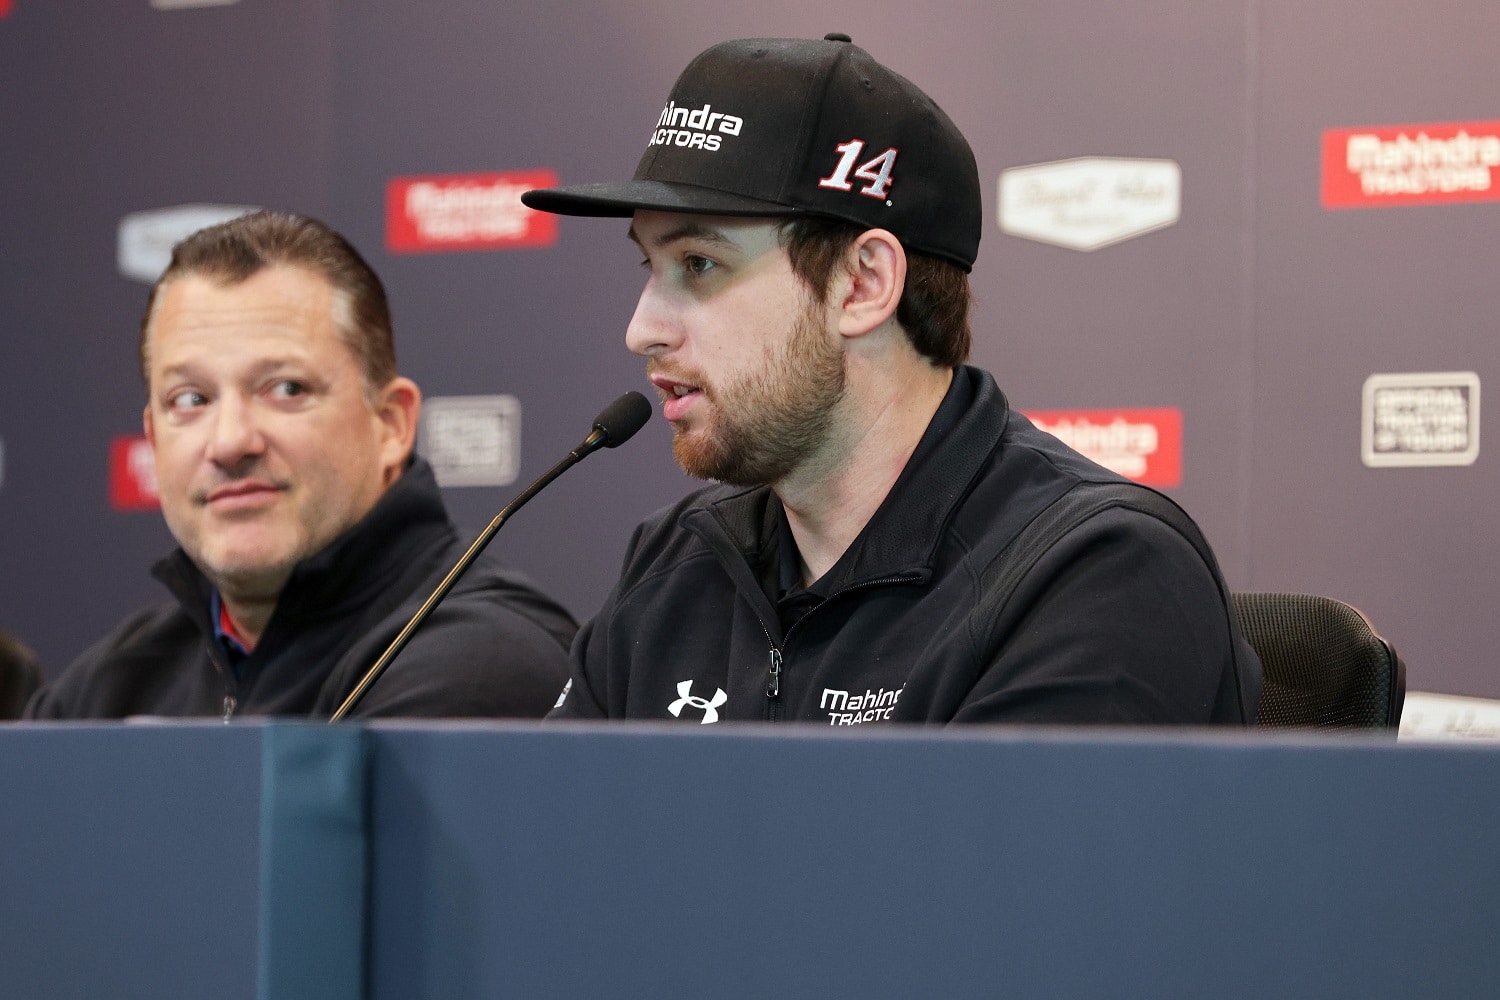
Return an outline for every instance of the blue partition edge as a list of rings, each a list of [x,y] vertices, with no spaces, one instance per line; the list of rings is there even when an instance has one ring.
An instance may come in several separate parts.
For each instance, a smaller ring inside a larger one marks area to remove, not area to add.
[[[367,780],[365,733],[357,726],[333,726],[315,723],[279,723],[267,726],[263,742],[257,1000],[360,1000],[364,995],[366,908],[368,889]]]

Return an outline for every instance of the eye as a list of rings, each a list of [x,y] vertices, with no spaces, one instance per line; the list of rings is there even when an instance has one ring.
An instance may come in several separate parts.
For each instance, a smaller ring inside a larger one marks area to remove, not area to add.
[[[293,379],[281,379],[271,385],[270,394],[274,399],[283,400],[293,399],[305,395],[308,391],[308,386],[303,382]]]
[[[683,256],[683,269],[694,277],[701,277],[717,266],[715,262],[703,256],[689,253]]]
[[[187,413],[207,405],[208,400],[205,395],[195,390],[181,390],[172,393],[166,397],[166,405],[168,409],[180,413]]]

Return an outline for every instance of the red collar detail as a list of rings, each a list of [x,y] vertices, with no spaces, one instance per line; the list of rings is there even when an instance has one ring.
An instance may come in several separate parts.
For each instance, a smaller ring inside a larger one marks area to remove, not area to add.
[[[239,631],[228,612],[226,604],[221,599],[219,611],[219,629],[227,637],[248,653],[252,647],[252,643],[248,642]]]

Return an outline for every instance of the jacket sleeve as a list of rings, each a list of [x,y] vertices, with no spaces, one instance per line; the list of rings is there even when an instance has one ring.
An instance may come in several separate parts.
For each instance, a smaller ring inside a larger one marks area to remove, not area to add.
[[[350,714],[357,717],[453,718],[462,717],[540,718],[552,707],[567,677],[567,653],[556,623],[519,610],[505,597],[491,590],[450,595],[433,613]],[[345,671],[345,676],[362,675],[405,622],[404,610],[378,645],[361,650],[353,673]]]
[[[607,709],[596,694],[589,677],[604,675],[604,666],[600,661],[606,659],[603,642],[595,644],[590,641],[595,628],[607,614],[601,609],[601,614],[581,628],[572,647],[570,676],[563,690],[547,717],[551,719],[598,719],[608,717]],[[595,666],[590,670],[591,657]]]
[[[970,624],[980,673],[953,721],[1125,724],[1203,724],[1244,719],[1215,719],[1215,703],[1226,671],[1235,671],[1237,637],[1214,572],[1186,539],[1155,517],[1116,508],[1094,516],[1064,536],[1037,560],[1002,607],[992,606],[998,594],[982,599]]]
[[[203,642],[189,620],[170,604],[132,614],[106,636],[93,643],[58,675],[33,694],[24,711],[24,719],[51,720],[123,718],[135,714],[190,714],[181,699],[194,699],[173,685],[176,674],[206,668],[206,656],[199,654]],[[211,701],[207,713],[215,711]]]

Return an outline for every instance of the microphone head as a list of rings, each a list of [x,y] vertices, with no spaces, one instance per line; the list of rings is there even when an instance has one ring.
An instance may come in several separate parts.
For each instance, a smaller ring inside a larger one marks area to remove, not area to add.
[[[601,444],[612,449],[623,443],[635,434],[651,417],[654,408],[643,394],[633,390],[627,392],[606,407],[596,418],[593,425],[594,429],[602,433],[604,438]]]

